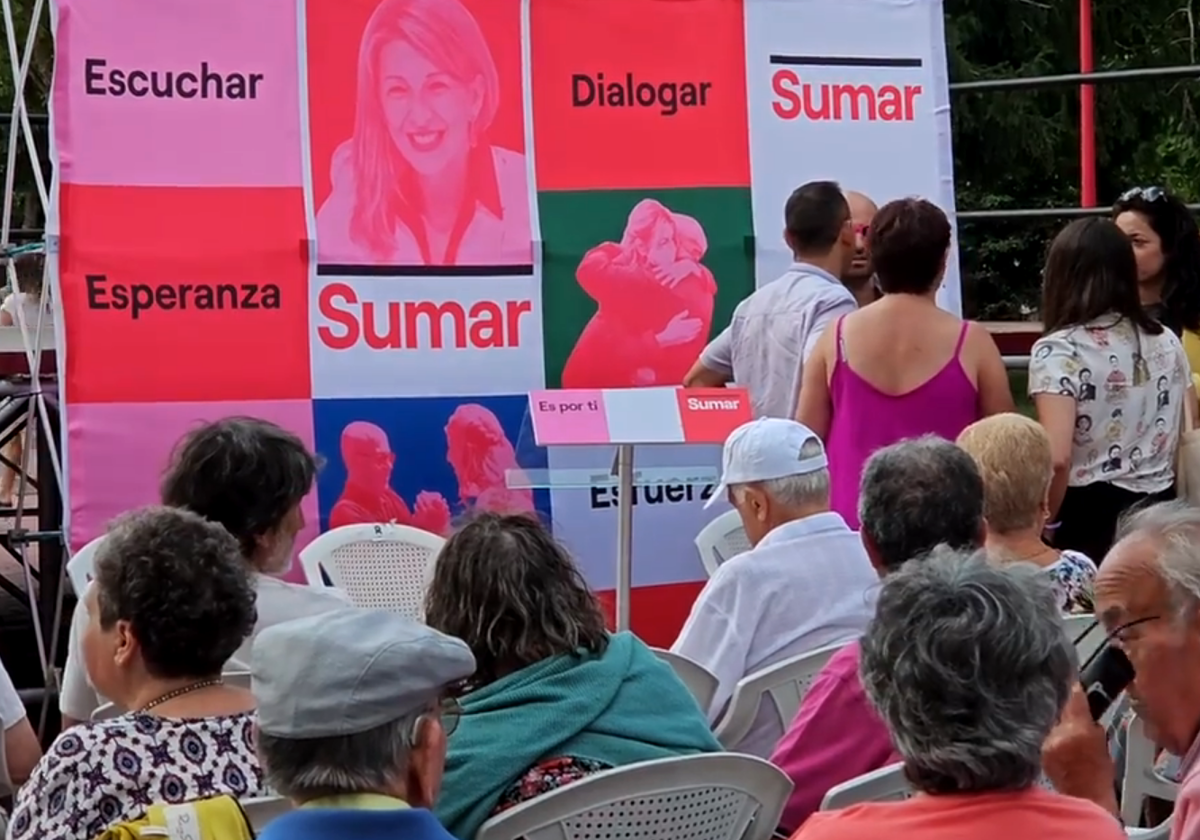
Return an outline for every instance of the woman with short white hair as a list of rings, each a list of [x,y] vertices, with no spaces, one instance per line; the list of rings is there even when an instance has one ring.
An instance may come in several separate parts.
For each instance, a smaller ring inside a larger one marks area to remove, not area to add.
[[[993,561],[1030,563],[1042,569],[1054,581],[1062,613],[1092,613],[1092,585],[1097,569],[1092,559],[1077,551],[1057,549],[1043,541],[1043,533],[1050,517],[1050,490],[1053,468],[1050,438],[1042,426],[1030,418],[1014,413],[1001,413],[971,424],[960,435],[957,442],[975,461],[983,480],[987,531],[986,548]]]

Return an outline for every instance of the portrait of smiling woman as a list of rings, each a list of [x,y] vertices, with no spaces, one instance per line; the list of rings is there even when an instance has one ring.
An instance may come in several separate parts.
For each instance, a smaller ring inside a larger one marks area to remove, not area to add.
[[[356,103],[352,136],[335,147],[328,167],[333,189],[317,211],[318,259],[324,263],[426,265],[528,264],[532,259],[527,171],[524,154],[491,144],[488,136],[501,104],[500,74],[478,21],[459,0],[381,0],[364,27],[357,56]],[[505,101],[522,108],[519,88],[504,91]]]

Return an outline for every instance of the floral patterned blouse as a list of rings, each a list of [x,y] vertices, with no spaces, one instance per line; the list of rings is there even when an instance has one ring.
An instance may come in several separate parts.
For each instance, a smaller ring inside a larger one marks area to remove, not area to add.
[[[96,837],[114,824],[140,817],[151,803],[175,804],[225,793],[240,799],[268,795],[253,745],[253,713],[190,719],[168,718],[133,712],[110,720],[76,726],[60,734],[17,794],[7,833],[7,840],[77,840]]]
[[[523,802],[557,789],[593,773],[611,769],[610,765],[596,760],[573,757],[561,757],[544,760],[538,763],[504,792],[493,814],[498,814]]]
[[[1065,614],[1089,614],[1093,612],[1093,582],[1097,572],[1096,565],[1085,555],[1077,551],[1065,550],[1055,562],[1043,568],[1044,572],[1052,577],[1059,602],[1059,610]]]

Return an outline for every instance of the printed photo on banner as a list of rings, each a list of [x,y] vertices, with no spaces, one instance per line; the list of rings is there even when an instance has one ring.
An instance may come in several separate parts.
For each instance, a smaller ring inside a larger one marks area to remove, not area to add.
[[[532,261],[529,183],[525,154],[519,0],[308,0],[307,11],[309,115],[319,262],[326,264],[473,266],[526,265]]]
[[[712,334],[728,323],[734,305],[754,289],[749,244],[751,225],[749,192],[739,189],[543,192],[538,199],[545,243],[543,263],[545,300],[558,317],[546,319],[547,381],[554,388],[618,388],[679,385]]]
[[[326,528],[359,523],[390,522],[415,527],[444,536],[449,534],[455,521],[476,511],[549,514],[550,500],[547,491],[508,488],[506,474],[518,468],[516,449],[527,407],[525,395],[468,399],[423,398],[374,400],[314,400],[317,448],[327,462],[319,478],[321,519]],[[523,463],[522,468],[545,468],[543,464]]]
[[[252,402],[171,402],[75,404],[70,407],[66,432],[70,461],[68,497],[70,501],[70,545],[74,551],[104,532],[108,521],[130,509],[159,502],[160,483],[179,439],[200,426],[230,416],[253,417],[272,422],[297,435],[311,449],[315,447],[311,403],[307,400]],[[315,487],[300,505],[305,522],[293,549],[298,554],[318,533],[318,508]],[[304,580],[297,563],[285,577],[294,580]]]
[[[899,197],[918,196],[936,203],[954,221],[954,202],[949,95],[941,9],[937,3],[898,3],[887,0],[809,0],[802,16],[785,2],[750,2],[745,5],[750,153],[759,285],[772,281],[793,261],[781,237],[784,204],[791,190],[812,180],[837,180],[845,189],[865,193],[880,206]],[[952,253],[939,302],[953,311],[961,310],[956,254]],[[851,28],[844,25],[850,14],[859,24]]]
[[[741,0],[689,0],[685,3],[575,0],[530,3],[531,80],[538,191],[700,187],[747,187],[750,177],[747,131],[745,45]]]

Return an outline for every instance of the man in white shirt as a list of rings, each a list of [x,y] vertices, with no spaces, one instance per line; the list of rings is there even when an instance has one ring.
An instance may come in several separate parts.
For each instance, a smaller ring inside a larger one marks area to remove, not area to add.
[[[741,518],[752,549],[721,564],[703,589],[671,651],[699,663],[717,677],[719,685],[708,715],[714,723],[725,709],[739,680],[778,662],[826,646],[851,642],[860,636],[872,616],[878,580],[857,533],[850,530],[840,515],[829,511],[829,477],[826,454],[819,438],[809,428],[790,420],[764,417],[737,428],[724,443],[722,485]],[[767,758],[783,732],[769,711],[762,708],[752,728],[736,750]]]
[[[200,427],[180,440],[161,486],[162,504],[188,509],[225,527],[240,543],[246,560],[255,571],[257,621],[253,634],[233,657],[248,667],[253,639],[264,628],[289,620],[345,608],[350,602],[340,590],[291,584],[278,578],[293,562],[294,542],[305,523],[300,504],[313,486],[317,462],[297,436],[268,421],[246,417],[230,417]],[[88,682],[81,641],[88,622],[84,593],[80,593],[72,619],[60,698],[64,728],[90,719],[93,712],[106,702]]]
[[[837,183],[817,180],[795,189],[785,205],[785,239],[794,256],[794,263],[782,276],[758,289],[736,307],[730,325],[707,346],[685,378],[685,387],[720,387],[732,382],[748,389],[755,417],[794,417],[804,365],[824,330],[840,317],[857,309],[855,297],[841,282],[855,259],[856,237],[848,201]]]

